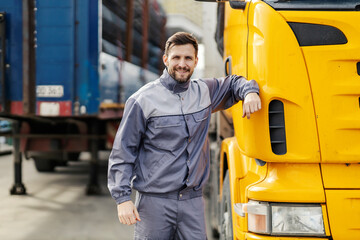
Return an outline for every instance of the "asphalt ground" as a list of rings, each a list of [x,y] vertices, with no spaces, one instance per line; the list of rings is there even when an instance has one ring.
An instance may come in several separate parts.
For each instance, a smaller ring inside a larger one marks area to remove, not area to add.
[[[13,156],[10,154],[0,155],[0,240],[128,240],[133,239],[133,235],[134,227],[120,224],[117,219],[116,204],[109,194],[106,185],[106,178],[107,162],[106,157],[102,157],[99,177],[102,194],[101,196],[86,196],[85,191],[89,178],[88,169],[88,154],[84,153],[81,156],[82,161],[74,162],[70,162],[69,166],[65,167],[57,167],[55,173],[37,173],[33,160],[23,160],[23,181],[27,190],[27,195],[23,196],[11,196],[9,191],[13,183]],[[211,236],[208,232],[208,240],[212,240]]]

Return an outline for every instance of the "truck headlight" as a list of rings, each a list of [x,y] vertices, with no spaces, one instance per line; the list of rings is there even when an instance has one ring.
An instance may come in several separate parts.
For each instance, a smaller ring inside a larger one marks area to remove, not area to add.
[[[248,230],[252,232],[264,234],[279,235],[312,236],[324,236],[325,232],[323,218],[322,209],[320,204],[297,204],[273,203],[254,201],[250,201],[246,204],[242,204],[242,208],[248,215]]]

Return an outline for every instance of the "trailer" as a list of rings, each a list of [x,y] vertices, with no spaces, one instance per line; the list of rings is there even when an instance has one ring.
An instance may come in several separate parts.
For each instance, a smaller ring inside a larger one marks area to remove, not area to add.
[[[0,118],[9,120],[12,124],[12,133],[5,136],[14,138],[14,186],[10,189],[11,194],[26,194],[26,189],[22,181],[21,165],[23,156],[27,159],[33,159],[37,170],[41,172],[54,171],[55,166],[64,165],[69,161],[77,161],[80,153],[86,151],[91,153],[89,185],[87,187],[87,194],[98,194],[100,190],[97,177],[98,167],[98,151],[103,150],[110,150],[117,127],[121,120],[126,99],[144,84],[157,78],[162,71],[162,49],[166,36],[166,17],[162,8],[156,1],[142,0],[20,0],[1,0],[0,5]]]

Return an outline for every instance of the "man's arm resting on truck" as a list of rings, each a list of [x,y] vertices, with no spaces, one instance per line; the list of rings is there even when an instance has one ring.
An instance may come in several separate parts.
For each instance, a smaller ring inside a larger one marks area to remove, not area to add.
[[[261,103],[259,95],[259,87],[256,81],[254,80],[247,81],[244,77],[235,75],[231,75],[224,78],[215,79],[202,79],[207,85],[209,89],[211,101],[212,108],[212,112],[226,109],[232,106],[242,99],[243,103],[243,117],[247,116],[247,118],[250,118],[250,114],[255,112],[261,109]]]
[[[243,113],[242,117],[248,116],[247,117],[249,120],[250,118],[250,114],[251,114],[261,109],[261,101],[259,95],[256,93],[251,92],[246,95],[244,100],[243,103]]]

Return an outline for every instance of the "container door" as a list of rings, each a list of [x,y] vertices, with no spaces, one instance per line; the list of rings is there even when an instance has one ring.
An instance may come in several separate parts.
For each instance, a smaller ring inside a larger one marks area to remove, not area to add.
[[[36,100],[37,98],[36,114],[43,116],[68,116],[72,114],[72,105],[74,97],[75,65],[75,1],[71,0],[54,1],[42,0],[37,0],[36,5],[37,9],[36,16],[37,47],[36,52]]]
[[[0,70],[2,78],[0,84],[0,95],[1,112],[8,114],[17,114],[15,115],[23,114],[23,105],[22,101],[23,93],[22,73],[23,71],[22,66],[23,46],[22,48],[23,39],[22,35],[23,31],[23,5],[22,0],[0,0],[0,13],[7,13],[1,16],[6,17],[0,22],[1,40],[1,58],[2,60]]]

